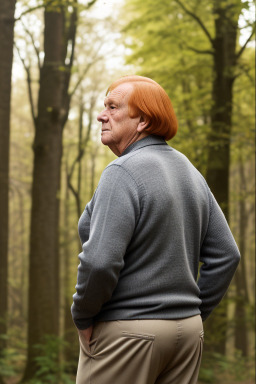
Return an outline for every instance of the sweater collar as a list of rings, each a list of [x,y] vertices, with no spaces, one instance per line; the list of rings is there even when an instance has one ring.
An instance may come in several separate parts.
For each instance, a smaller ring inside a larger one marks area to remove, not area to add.
[[[146,146],[153,145],[168,145],[162,136],[154,135],[149,135],[129,145],[122,153],[119,157],[123,156],[131,152]]]

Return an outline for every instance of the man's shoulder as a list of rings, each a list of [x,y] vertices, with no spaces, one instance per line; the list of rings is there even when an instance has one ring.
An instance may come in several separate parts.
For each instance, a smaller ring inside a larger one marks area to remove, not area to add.
[[[137,166],[139,162],[141,162],[145,161],[141,155],[139,150],[132,152],[120,157],[119,157],[108,164],[104,170],[104,172],[109,172],[111,168],[114,172],[115,168],[117,170],[118,168],[119,172],[132,170],[137,163]]]
[[[102,184],[102,182],[109,184],[116,183],[119,181],[128,179],[132,178],[133,180],[133,174],[132,170],[134,167],[131,163],[127,162],[127,157],[125,160],[125,156],[116,159],[109,163],[105,168],[102,173],[99,184]],[[129,155],[131,154],[127,154],[127,156]]]
[[[139,150],[127,154],[116,159],[109,163],[105,168],[102,173],[100,180],[99,185],[104,183],[109,185],[121,183],[125,183],[127,185],[131,188],[136,188],[140,185],[143,178],[143,174],[142,170],[146,168],[146,158],[140,155]]]
[[[147,165],[149,163],[153,163],[159,161],[169,161],[174,163],[179,162],[186,163],[194,167],[190,160],[182,153],[176,149],[167,145],[165,146],[151,146],[143,147],[117,158],[107,165],[106,169],[113,166],[118,166],[124,169],[128,170],[132,170],[133,168],[138,169],[139,166]],[[166,151],[169,154],[166,157]]]
[[[147,146],[131,152],[117,158],[108,164],[102,173],[107,177],[114,177],[123,175],[123,177],[128,174],[136,181],[142,181],[144,177],[147,177],[149,173],[156,178],[161,176],[161,171],[168,169],[170,173],[173,170],[181,176],[185,177],[187,174],[201,180],[206,184],[206,182],[203,176],[197,168],[191,162],[186,155],[174,148],[169,146]]]

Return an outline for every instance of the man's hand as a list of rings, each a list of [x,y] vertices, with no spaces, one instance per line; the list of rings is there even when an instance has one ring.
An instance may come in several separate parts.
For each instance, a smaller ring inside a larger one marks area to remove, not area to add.
[[[90,326],[89,328],[82,330],[78,330],[79,333],[81,337],[85,340],[88,345],[89,345],[90,342],[93,329],[93,326]]]

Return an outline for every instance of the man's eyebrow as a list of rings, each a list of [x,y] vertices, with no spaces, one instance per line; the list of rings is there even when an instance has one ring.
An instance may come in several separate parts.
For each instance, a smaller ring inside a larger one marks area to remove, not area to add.
[[[114,103],[114,104],[118,104],[118,102],[113,98],[109,97],[105,97],[104,101],[104,105],[108,105]]]

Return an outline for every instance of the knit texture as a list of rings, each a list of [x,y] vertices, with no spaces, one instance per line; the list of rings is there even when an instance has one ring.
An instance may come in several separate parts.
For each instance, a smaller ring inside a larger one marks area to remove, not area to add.
[[[168,145],[162,137],[150,135],[130,145],[116,160],[106,167],[91,201],[87,204],[78,224],[79,235],[82,243],[76,288],[71,309],[74,322],[79,329],[85,329],[97,320],[106,321],[128,319],[176,319],[190,317],[201,313],[202,319],[205,320],[226,292],[240,259],[239,251],[223,214],[203,177],[185,156]],[[199,262],[203,262],[198,280]]]

